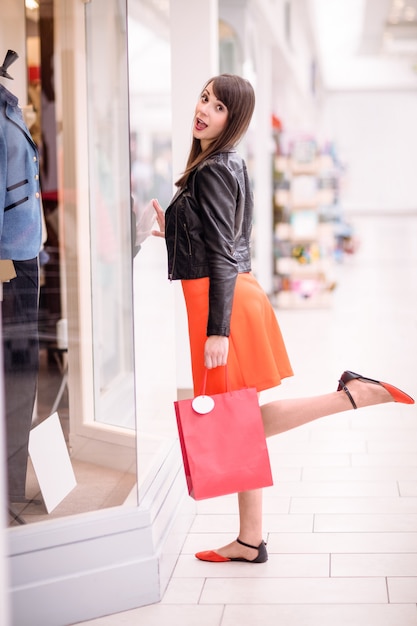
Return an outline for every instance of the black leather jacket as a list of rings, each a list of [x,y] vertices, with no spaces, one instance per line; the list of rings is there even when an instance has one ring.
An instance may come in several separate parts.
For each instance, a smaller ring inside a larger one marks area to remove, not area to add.
[[[216,154],[200,164],[189,178],[186,186],[177,192],[166,211],[165,219],[165,235],[168,254],[168,273],[171,280],[183,280],[210,277],[209,304],[209,315],[207,325],[207,335],[219,335],[228,336],[230,332],[230,319],[237,274],[251,271],[250,242],[253,208],[253,199],[245,163],[235,150]]]

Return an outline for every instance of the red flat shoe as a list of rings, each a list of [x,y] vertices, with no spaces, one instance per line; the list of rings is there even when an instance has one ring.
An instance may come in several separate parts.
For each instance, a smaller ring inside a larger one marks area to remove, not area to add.
[[[238,537],[236,540],[239,544],[244,546],[258,551],[258,555],[255,559],[251,560],[242,557],[238,557],[232,558],[224,557],[212,550],[200,552],[195,554],[195,557],[202,561],[215,562],[230,562],[235,561],[251,563],[265,563],[268,559],[268,554],[266,549],[266,545],[263,540],[259,546],[253,546],[249,544],[242,542]]]
[[[195,556],[198,559],[203,561],[214,562],[227,562],[231,561],[231,559],[220,555],[214,551],[210,550],[211,551],[204,551],[196,553]]]
[[[396,387],[384,382],[362,376],[359,374],[349,371],[345,371],[340,378],[337,391],[343,390],[347,395],[354,409],[357,409],[356,404],[346,385],[349,381],[356,379],[366,382],[380,385],[386,389],[390,394],[395,402],[407,404],[414,404],[415,402],[413,398]]]

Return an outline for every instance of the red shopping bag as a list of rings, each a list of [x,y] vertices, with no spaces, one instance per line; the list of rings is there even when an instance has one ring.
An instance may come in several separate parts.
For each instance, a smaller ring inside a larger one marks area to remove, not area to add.
[[[204,499],[273,485],[268,452],[256,389],[244,389],[206,396],[204,382],[202,395],[192,399],[178,401],[174,402],[185,474],[189,493],[195,500]]]

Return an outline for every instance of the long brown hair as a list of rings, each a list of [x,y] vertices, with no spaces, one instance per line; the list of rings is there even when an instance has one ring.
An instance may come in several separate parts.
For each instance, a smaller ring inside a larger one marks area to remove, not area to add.
[[[214,95],[227,107],[228,113],[227,124],[222,132],[209,146],[203,153],[201,147],[200,140],[193,137],[192,143],[185,170],[176,183],[176,187],[184,187],[191,173],[201,162],[214,154],[234,147],[242,138],[249,127],[255,104],[255,95],[252,85],[245,79],[237,75],[226,74],[221,75],[208,79],[202,91],[212,82]]]

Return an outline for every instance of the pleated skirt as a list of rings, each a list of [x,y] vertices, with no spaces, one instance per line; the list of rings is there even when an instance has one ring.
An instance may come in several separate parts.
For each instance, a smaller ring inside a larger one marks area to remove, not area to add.
[[[268,297],[251,273],[242,273],[237,277],[231,317],[231,327],[229,339],[229,352],[227,366],[229,389],[256,388],[258,392],[279,385],[282,379],[294,375],[276,316]],[[182,280],[182,286],[186,304],[190,343],[194,395],[201,395],[205,369],[204,362],[204,347],[207,336],[209,278]],[[226,390],[226,372],[224,367],[218,367],[208,371],[206,393],[211,394],[220,393]]]

